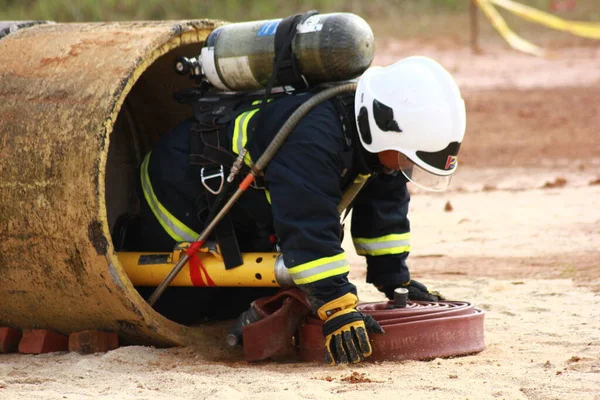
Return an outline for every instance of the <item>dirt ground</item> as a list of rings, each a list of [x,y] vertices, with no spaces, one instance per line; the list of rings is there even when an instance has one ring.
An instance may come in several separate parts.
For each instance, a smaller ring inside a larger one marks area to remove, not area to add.
[[[37,355],[0,355],[0,399],[237,399],[327,399],[331,398],[368,399],[406,398],[411,399],[600,399],[600,208],[595,201],[600,200],[600,47],[559,48],[552,59],[538,59],[503,48],[486,48],[482,54],[472,55],[469,49],[448,41],[412,41],[379,45],[375,64],[384,65],[406,55],[421,54],[434,57],[453,72],[466,99],[468,118],[467,133],[459,159],[460,166],[450,191],[438,195],[414,191],[411,205],[412,247],[410,265],[414,277],[452,298],[470,301],[485,311],[486,350],[477,355],[429,361],[385,362],[333,367],[292,361],[249,364],[241,360],[241,354],[221,347],[164,349],[136,346],[123,347],[108,353],[84,356],[68,353]],[[363,301],[382,301],[382,295],[364,281],[364,263],[360,257],[353,255],[351,276]],[[352,384],[346,379],[356,372],[363,378]],[[349,253],[354,255],[352,245],[344,244]]]

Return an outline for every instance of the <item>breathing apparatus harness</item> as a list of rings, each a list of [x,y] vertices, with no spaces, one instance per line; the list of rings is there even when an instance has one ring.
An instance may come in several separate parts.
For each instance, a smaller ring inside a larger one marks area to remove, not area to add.
[[[263,170],[296,124],[315,106],[335,97],[334,103],[339,112],[343,127],[349,142],[360,145],[357,140],[350,139],[357,135],[354,121],[348,118],[353,109],[353,98],[356,83],[341,83],[325,86],[306,102],[299,104],[297,109],[287,120],[259,159],[248,169],[244,161],[255,134],[249,131],[245,147],[237,156],[222,144],[226,142],[228,124],[243,112],[258,108],[258,119],[254,126],[259,126],[267,103],[271,100],[286,95],[286,86],[292,86],[297,94],[309,90],[308,84],[301,74],[291,47],[297,25],[316,13],[316,10],[284,19],[278,26],[275,39],[276,47],[273,73],[263,93],[246,94],[242,93],[210,93],[210,84],[205,80],[200,80],[198,86],[175,95],[176,101],[192,104],[196,122],[190,133],[190,165],[192,169],[198,171],[202,184],[206,189],[210,210],[206,220],[207,224],[197,240],[190,245],[185,254],[147,300],[152,306],[190,258],[198,251],[214,229],[226,269],[231,269],[243,264],[232,221],[227,213],[243,193],[259,193],[245,190],[252,185],[257,189],[264,189]],[[270,210],[246,209],[259,225],[265,225],[265,221],[272,221]],[[234,194],[229,197],[230,188],[240,172],[247,172]],[[271,94],[275,79],[282,85],[283,91]],[[192,78],[199,78],[194,72],[198,68],[190,68]],[[181,72],[179,60],[175,70]],[[353,96],[341,96],[351,91]],[[349,206],[352,200],[345,198]],[[260,201],[255,204],[266,204]]]
[[[232,182],[228,182],[227,177],[231,172],[239,156],[232,152],[228,135],[229,126],[240,114],[254,110],[259,110],[254,118],[258,119],[252,128],[260,125],[261,112],[257,101],[264,101],[264,96],[253,94],[216,94],[200,98],[191,104],[194,111],[195,123],[189,133],[190,153],[190,168],[194,176],[198,176],[205,189],[206,200],[200,201],[212,211],[219,202],[219,198],[227,195],[228,188]],[[257,223],[260,235],[268,243],[268,238],[273,238],[271,209],[265,201],[261,189],[266,189],[266,185],[262,176],[258,176],[252,185],[253,190],[246,191],[245,197],[248,201],[236,203]],[[343,165],[351,166],[360,145],[352,117],[353,107],[353,94],[337,96],[331,100],[338,114],[346,139],[347,151],[341,154]],[[215,229],[216,239],[220,246],[226,269],[230,269],[242,264],[241,254],[231,219],[227,214]],[[357,174],[364,171],[366,167],[357,171],[351,170],[345,171],[342,181],[342,188],[354,182]],[[241,174],[237,172],[236,177],[250,173],[250,167],[244,162],[238,165]],[[287,94],[277,92],[266,101],[275,100]],[[245,149],[249,148],[250,140],[256,133],[249,130],[249,138]],[[295,109],[305,101],[299,99],[297,103],[289,105]],[[326,86],[315,88],[315,93],[325,90]],[[210,213],[206,220],[212,219]],[[239,183],[239,179],[235,178],[234,182]],[[348,208],[348,204],[344,204],[343,208]]]

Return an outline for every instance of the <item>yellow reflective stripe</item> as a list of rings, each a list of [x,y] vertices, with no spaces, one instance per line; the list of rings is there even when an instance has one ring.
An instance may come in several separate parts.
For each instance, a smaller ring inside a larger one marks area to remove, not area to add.
[[[354,179],[353,183],[361,183],[368,179],[371,175],[372,174],[360,174]]]
[[[265,189],[264,192],[265,190],[265,195],[267,200],[270,205],[271,203],[271,196],[269,191]]]
[[[258,109],[245,112],[236,117],[234,124],[234,130],[232,140],[232,149],[234,153],[239,154],[246,145],[248,137],[247,136],[247,131],[248,125],[253,116],[258,112]],[[250,167],[252,166],[252,162],[249,151],[244,158],[244,163]]]
[[[403,234],[392,234],[374,238],[353,238],[353,242],[358,255],[369,255],[373,256],[393,254],[398,254],[410,251],[410,233],[405,233]]]
[[[310,262],[299,265],[288,270],[290,275],[296,284],[306,284],[350,272],[350,267],[344,252],[339,254],[334,256],[321,258]]]
[[[143,161],[141,171],[141,180],[144,196],[151,210],[161,225],[170,236],[177,242],[194,241],[198,238],[199,234],[186,226],[170,213],[158,200],[153,190],[148,172],[149,161],[151,153],[148,153]]]
[[[259,110],[257,109],[245,112],[241,114],[236,117],[234,125],[234,131],[232,141],[232,150],[237,154],[239,154],[246,144],[247,140],[247,130],[248,124],[250,120]]]
[[[256,100],[251,103],[253,105],[258,105],[262,103],[262,100]],[[267,102],[268,103],[274,100],[272,99],[268,99]]]
[[[251,159],[249,151],[248,151],[244,157],[244,162],[248,167],[252,168],[253,164],[252,159]]]
[[[234,130],[232,140],[232,149],[235,154],[239,154],[246,145],[248,137],[247,132],[248,125],[253,116],[260,110],[257,107],[256,109],[244,112],[236,117],[234,124]],[[251,168],[253,163],[249,150],[244,158],[244,163]],[[253,105],[259,105],[263,100],[256,100],[251,103]],[[267,103],[273,101],[273,99],[268,99]]]

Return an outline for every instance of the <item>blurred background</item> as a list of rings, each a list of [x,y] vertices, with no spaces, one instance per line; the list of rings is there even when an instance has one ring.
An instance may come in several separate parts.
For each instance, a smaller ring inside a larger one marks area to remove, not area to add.
[[[413,38],[440,38],[459,43],[469,43],[471,20],[469,14],[471,0],[345,0],[127,0],[0,0],[0,20],[50,20],[58,22],[186,19],[207,18],[236,22],[285,17],[292,14],[314,9],[323,13],[340,11],[358,13],[369,22],[379,40]],[[585,21],[600,21],[600,0],[519,0],[519,2],[567,19]],[[585,45],[594,41],[579,38],[530,23],[499,9],[511,28],[524,37],[546,46]],[[479,39],[482,44],[503,43],[501,39],[479,11]]]

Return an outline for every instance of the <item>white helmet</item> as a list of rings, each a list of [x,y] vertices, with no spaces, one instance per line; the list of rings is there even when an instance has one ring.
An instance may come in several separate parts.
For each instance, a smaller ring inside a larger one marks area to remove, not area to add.
[[[388,150],[395,150],[407,157],[416,166],[400,170],[408,179],[419,186],[429,190],[440,191],[446,189],[457,166],[457,156],[466,128],[466,117],[465,106],[458,87],[449,72],[435,61],[427,57],[417,56],[407,58],[386,67],[370,67],[359,80],[355,101],[355,113],[360,139],[364,148],[373,154]]]

